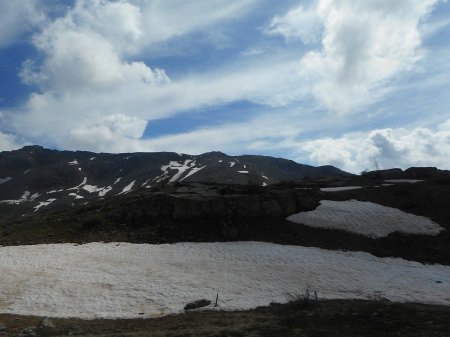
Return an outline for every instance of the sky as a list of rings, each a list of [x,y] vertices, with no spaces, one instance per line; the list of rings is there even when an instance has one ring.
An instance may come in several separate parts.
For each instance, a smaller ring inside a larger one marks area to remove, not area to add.
[[[394,167],[429,166],[450,169],[450,14],[450,3],[445,0],[63,0],[0,0],[0,151],[14,150],[30,143],[61,150],[85,150],[97,152],[143,152],[168,151],[196,154],[212,151],[221,151],[231,155],[254,154],[281,157],[312,165],[333,165],[350,172]]]

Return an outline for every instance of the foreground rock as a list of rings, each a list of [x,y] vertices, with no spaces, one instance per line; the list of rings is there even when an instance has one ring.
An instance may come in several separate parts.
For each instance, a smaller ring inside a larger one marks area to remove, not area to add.
[[[205,307],[210,305],[211,303],[211,301],[205,299],[201,299],[193,302],[188,303],[184,308],[185,311],[192,310],[199,308]]]
[[[45,318],[41,323],[40,326],[41,328],[50,329],[54,329],[56,328],[54,324],[49,318]]]

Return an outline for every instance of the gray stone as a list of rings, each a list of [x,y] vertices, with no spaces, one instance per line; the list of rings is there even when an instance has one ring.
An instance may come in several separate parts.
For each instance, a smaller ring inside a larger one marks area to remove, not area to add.
[[[37,336],[35,331],[36,327],[29,327],[25,329],[20,333],[15,337],[33,337]]]
[[[41,322],[40,326],[43,328],[54,329],[55,327],[54,323],[50,320],[50,319],[46,318]]]

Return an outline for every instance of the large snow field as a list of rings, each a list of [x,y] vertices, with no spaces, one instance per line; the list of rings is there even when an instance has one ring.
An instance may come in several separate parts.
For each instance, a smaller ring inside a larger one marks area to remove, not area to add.
[[[306,212],[302,212],[289,216],[286,220],[312,227],[343,230],[375,238],[384,237],[394,232],[399,232],[413,234],[436,235],[444,229],[440,225],[425,217],[419,216],[404,212],[398,209],[387,207],[370,202],[364,202],[355,200],[343,201],[336,201],[322,200],[319,207],[312,211]]]
[[[308,285],[317,292],[320,298],[366,298],[378,294],[394,301],[409,301],[450,305],[450,266],[427,265],[395,258],[378,258],[367,253],[331,251],[321,249],[253,242],[232,242],[228,243],[184,243],[157,245],[121,243],[92,243],[84,245],[61,244],[7,247],[0,247],[0,313],[6,313],[55,317],[114,318],[149,317],[181,312],[185,304],[194,300],[205,298],[213,301],[218,292],[220,309],[246,309],[268,304],[272,301],[285,302],[293,295],[301,295]]]

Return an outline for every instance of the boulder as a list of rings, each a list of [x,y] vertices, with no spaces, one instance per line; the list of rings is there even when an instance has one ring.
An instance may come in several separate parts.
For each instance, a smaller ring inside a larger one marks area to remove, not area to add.
[[[54,323],[50,320],[50,319],[46,318],[41,322],[40,327],[50,329],[54,329],[55,327]]]
[[[15,336],[18,337],[33,337],[37,336],[35,331],[36,327],[29,327],[23,330],[22,331],[22,332]]]
[[[191,302],[185,305],[184,310],[191,310],[203,307],[209,306],[211,303],[211,301],[204,299],[200,299],[202,300],[196,300],[198,301]]]

